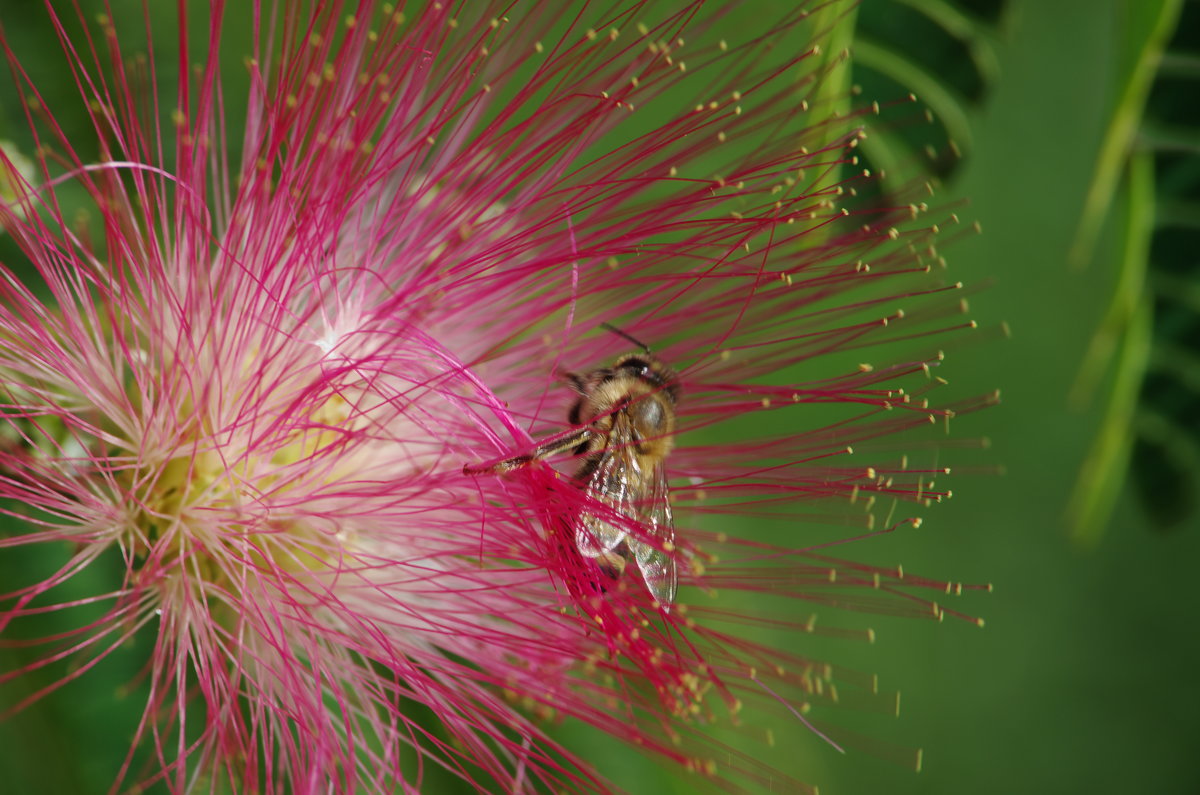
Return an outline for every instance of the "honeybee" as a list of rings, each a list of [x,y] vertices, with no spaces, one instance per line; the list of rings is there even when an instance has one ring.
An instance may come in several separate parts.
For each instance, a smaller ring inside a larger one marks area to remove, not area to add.
[[[669,501],[665,462],[673,447],[676,422],[675,408],[679,393],[676,374],[652,355],[648,347],[611,326],[604,327],[639,345],[643,351],[622,356],[610,367],[596,369],[584,374],[564,374],[578,397],[567,415],[572,431],[543,440],[530,452],[486,467],[464,466],[468,474],[503,474],[568,451],[582,460],[574,478],[589,500],[574,524],[574,542],[580,554],[595,561],[607,576],[619,580],[630,562],[635,562],[651,595],[666,608],[673,603],[677,589],[677,569],[674,551],[674,523]]]

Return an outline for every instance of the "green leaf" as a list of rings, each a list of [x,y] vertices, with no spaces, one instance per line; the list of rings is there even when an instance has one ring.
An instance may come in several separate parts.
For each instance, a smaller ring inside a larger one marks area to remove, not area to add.
[[[1077,478],[1067,507],[1067,518],[1073,540],[1088,546],[1097,542],[1112,511],[1127,470],[1133,439],[1133,422],[1144,377],[1150,359],[1153,336],[1153,303],[1145,288],[1147,263],[1154,224],[1154,165],[1151,153],[1135,153],[1128,163],[1128,187],[1125,193],[1121,268],[1111,304],[1090,345],[1070,397],[1079,403],[1095,392],[1095,384],[1109,361],[1116,357],[1103,418]]]
[[[1090,260],[1112,200],[1121,172],[1138,133],[1148,95],[1166,46],[1179,18],[1183,0],[1127,0],[1125,24],[1121,26],[1124,47],[1122,63],[1127,69],[1111,118],[1105,132],[1069,258],[1073,267],[1083,267]]]
[[[989,26],[978,21],[946,0],[895,0],[895,2],[908,6],[922,13],[947,33],[964,44],[974,65],[984,82],[992,84],[999,76],[999,61],[996,53],[993,33]]]

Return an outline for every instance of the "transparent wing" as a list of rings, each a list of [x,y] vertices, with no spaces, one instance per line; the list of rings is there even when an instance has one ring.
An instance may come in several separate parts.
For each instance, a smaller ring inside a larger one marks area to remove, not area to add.
[[[669,501],[665,468],[660,460],[645,468],[636,450],[630,422],[624,414],[617,414],[606,444],[585,486],[589,507],[582,510],[576,530],[576,545],[582,555],[595,558],[612,551],[624,540],[652,596],[663,605],[671,605],[677,590],[677,569],[674,551],[674,524]]]
[[[628,444],[619,441],[619,434],[614,426],[607,446],[601,453],[585,486],[587,505],[581,513],[576,530],[576,546],[582,555],[594,558],[611,551],[628,535],[629,527],[636,513],[634,507],[639,488],[639,465]]]
[[[671,605],[675,599],[678,578],[674,546],[675,530],[668,494],[666,474],[662,461],[658,461],[646,476],[646,493],[638,506],[638,513],[642,516],[646,530],[645,540],[630,536],[627,543],[634,556],[648,588],[656,600],[665,607]]]

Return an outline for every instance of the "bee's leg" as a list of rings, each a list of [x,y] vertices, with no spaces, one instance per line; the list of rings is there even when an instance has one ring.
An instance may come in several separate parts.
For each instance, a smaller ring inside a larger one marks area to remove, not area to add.
[[[463,466],[463,473],[469,475],[496,474],[503,474],[525,466],[535,459],[532,455],[527,454],[508,459],[489,465],[474,465],[468,464]]]
[[[536,460],[541,460],[572,449],[589,441],[593,433],[591,429],[585,427],[563,436],[557,436],[542,442],[531,452],[488,465],[465,465],[463,469],[464,474],[474,475],[485,474],[504,474],[525,466]]]

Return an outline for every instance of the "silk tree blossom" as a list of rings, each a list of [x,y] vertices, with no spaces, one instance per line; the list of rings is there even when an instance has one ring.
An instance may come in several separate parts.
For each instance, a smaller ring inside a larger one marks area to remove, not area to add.
[[[883,703],[870,677],[753,639],[756,626],[867,639],[869,629],[827,626],[823,607],[942,617],[949,584],[834,557],[835,546],[919,523],[919,509],[948,495],[925,438],[991,399],[939,400],[943,339],[973,327],[933,245],[939,224],[921,204],[881,207],[856,199],[861,116],[834,114],[822,80],[833,62],[821,55],[807,8],[788,13],[754,38],[720,40],[729,7],[692,2],[667,11],[638,4],[481,3],[256,5],[177,19],[180,52],[137,58],[108,18],[75,37],[46,5],[101,143],[98,159],[66,136],[7,44],[5,48],[38,145],[34,174],[2,156],[13,184],[0,212],[37,278],[4,273],[0,324],[4,427],[0,488],[11,529],[2,546],[45,547],[59,568],[2,586],[5,634],[52,614],[75,628],[45,637],[41,656],[0,678],[15,693],[33,670],[72,663],[49,687],[14,698],[18,710],[73,680],[137,635],[151,633],[144,716],[117,782],[253,792],[411,792],[438,766],[481,791],[608,791],[607,761],[579,757],[554,739],[560,722],[585,723],[723,787],[807,789],[751,755],[716,745],[711,728],[743,721],[756,739],[778,718],[840,746],[836,702]],[[641,341],[678,374],[674,449],[663,458],[677,533],[672,542],[580,487],[580,450],[489,471],[597,418],[567,417],[572,382],[638,348]],[[680,588],[674,604],[654,600],[635,564],[617,578],[581,552],[575,532],[582,515],[601,516],[676,563]],[[80,574],[117,557],[125,576],[89,600],[59,597]],[[245,93],[229,80],[223,36],[253,29]],[[86,192],[94,223],[74,223],[65,188]],[[163,84],[165,62],[187,66],[174,86]],[[784,532],[741,532],[755,515]],[[244,130],[228,120],[245,106]]]

